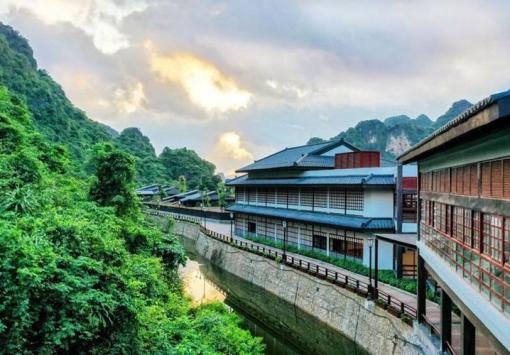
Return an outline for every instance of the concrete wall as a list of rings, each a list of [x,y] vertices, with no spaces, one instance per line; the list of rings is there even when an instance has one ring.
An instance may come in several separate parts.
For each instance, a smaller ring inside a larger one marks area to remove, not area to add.
[[[227,271],[268,291],[320,320],[348,337],[373,354],[425,354],[429,353],[419,341],[419,337],[413,332],[413,328],[365,299],[349,291],[266,258],[233,247],[227,244],[215,240],[202,234],[197,225],[186,222],[177,221],[174,229],[175,233],[195,241],[195,248],[199,254],[208,259],[214,264]]]

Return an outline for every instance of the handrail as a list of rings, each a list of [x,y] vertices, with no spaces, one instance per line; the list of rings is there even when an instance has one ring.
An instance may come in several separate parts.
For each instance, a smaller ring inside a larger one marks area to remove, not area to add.
[[[200,219],[196,218],[157,211],[149,210],[148,214],[159,216],[166,216],[170,214],[174,219],[194,223],[200,225],[200,231],[206,235],[212,238],[250,252],[275,260],[279,259],[288,266],[292,267],[313,276],[320,278],[365,297],[370,297],[370,285],[366,282],[338,271],[329,269],[326,267],[298,257],[293,255],[284,254],[283,252],[258,244],[238,239],[231,239],[231,237],[224,235],[206,228],[200,223]],[[417,319],[417,312],[415,308],[397,299],[381,290],[375,290],[375,301],[390,313],[399,317],[405,316],[413,319]],[[434,326],[427,322],[432,329]]]

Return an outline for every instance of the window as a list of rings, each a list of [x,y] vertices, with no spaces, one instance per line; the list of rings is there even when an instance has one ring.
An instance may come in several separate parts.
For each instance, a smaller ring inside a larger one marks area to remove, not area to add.
[[[248,222],[247,226],[248,228],[248,233],[252,234],[256,234],[256,223],[254,222]]]
[[[246,200],[245,195],[245,190],[243,188],[237,187],[235,188],[236,200],[236,201],[243,202],[247,201]]]
[[[508,217],[505,221],[504,234],[504,261],[507,266],[510,266],[510,220]],[[510,295],[510,287],[509,289],[509,297]]]
[[[248,195],[248,201],[251,205],[251,203],[256,203],[257,195],[257,190],[254,188],[250,188],[252,189],[247,189]]]
[[[340,209],[345,210],[345,190],[341,189],[334,188],[330,190],[330,208],[333,209]]]
[[[319,249],[326,250],[327,240],[326,236],[317,234],[314,234],[313,237],[313,248],[315,249]]]
[[[309,187],[305,188],[301,188],[300,193],[300,204],[301,206],[312,207],[313,203],[313,199],[314,199],[313,195],[314,191],[313,188],[307,188]]]
[[[361,190],[347,190],[346,205],[346,210],[357,211],[363,211],[363,191]]]
[[[299,204],[299,190],[296,188],[289,188],[287,189],[288,197],[288,206],[293,205],[295,206]]]
[[[264,206],[267,202],[267,194],[265,189],[263,189],[259,188],[257,192],[257,202],[260,204],[264,204]]]
[[[326,188],[321,188],[314,191],[314,207],[323,208],[327,208],[327,192]]]
[[[268,189],[266,192],[267,198],[266,196],[267,204],[275,204],[276,202],[276,198],[275,191],[277,190],[273,189]]]

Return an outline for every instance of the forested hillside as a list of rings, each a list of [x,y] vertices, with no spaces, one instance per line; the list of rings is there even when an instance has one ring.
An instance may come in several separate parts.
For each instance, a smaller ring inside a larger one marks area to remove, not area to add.
[[[137,174],[136,179],[139,186],[152,183],[171,183],[178,180],[179,175],[175,175],[175,171],[193,172],[185,174],[189,181],[188,185],[192,188],[198,187],[203,185],[209,189],[214,189],[219,178],[215,177],[215,168],[213,164],[200,158],[194,151],[186,149],[173,149],[172,160],[167,157],[158,158],[150,141],[137,128],[128,128],[119,135],[115,130],[101,123],[89,119],[85,113],[74,106],[66,96],[62,89],[44,70],[38,69],[32,50],[26,39],[9,26],[0,23],[0,84],[6,87],[20,98],[25,101],[32,116],[37,129],[47,137],[49,141],[63,144],[69,148],[73,163],[78,171],[85,170],[83,164],[87,159],[90,148],[98,142],[111,142],[119,148],[135,156],[136,170]],[[190,163],[192,165],[171,166],[173,161],[178,161],[182,164]]]
[[[469,108],[473,105],[465,100],[460,100],[452,104],[446,113],[437,118],[436,121],[432,121],[428,116],[422,114],[413,119],[406,115],[395,116],[380,120],[376,119],[360,121],[357,125],[346,130],[330,139],[343,138],[350,143],[361,149],[368,150],[377,150],[383,153],[383,156],[388,159],[393,159],[427,136],[432,132]],[[308,143],[318,143],[324,141],[324,139],[317,137],[309,139]]]
[[[92,170],[92,179],[84,180],[72,173],[72,157],[64,145],[54,145],[38,132],[22,99],[0,86],[0,352],[11,354],[91,353],[98,354],[256,354],[264,352],[261,342],[239,327],[240,320],[221,303],[192,308],[182,293],[176,268],[185,261],[184,250],[169,228],[163,232],[144,218],[133,191],[135,170],[132,156],[108,143],[94,145],[88,164]]]

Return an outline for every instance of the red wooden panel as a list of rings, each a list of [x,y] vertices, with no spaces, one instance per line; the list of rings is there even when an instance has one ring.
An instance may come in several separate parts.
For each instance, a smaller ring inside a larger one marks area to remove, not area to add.
[[[510,159],[507,159],[503,161],[503,192],[504,198],[510,199]]]
[[[482,168],[481,185],[481,195],[485,197],[490,197],[491,193],[491,163],[489,162],[484,162],[486,163],[482,163],[481,170]]]
[[[452,168],[451,171],[451,192],[453,193],[457,193],[457,168]]]
[[[464,166],[462,169],[462,173],[463,187],[462,194],[465,195],[469,195],[470,193],[471,181],[471,177],[470,166],[468,165],[469,166]]]
[[[405,190],[416,190],[417,188],[417,178],[415,177],[404,177],[402,178],[403,188]]]
[[[356,152],[342,153],[336,154],[335,159],[335,168],[340,169],[352,168],[371,167],[380,167],[380,153],[376,151],[365,151],[363,152]]]
[[[496,198],[500,198],[503,197],[503,175],[502,162],[503,161],[500,160],[496,161],[492,161],[491,164],[491,185],[492,183],[491,192],[491,196]]]
[[[471,177],[470,182],[471,180],[470,195],[473,196],[478,196],[479,192],[478,191],[479,187],[478,174],[478,164],[471,164],[470,167],[470,173]]]

